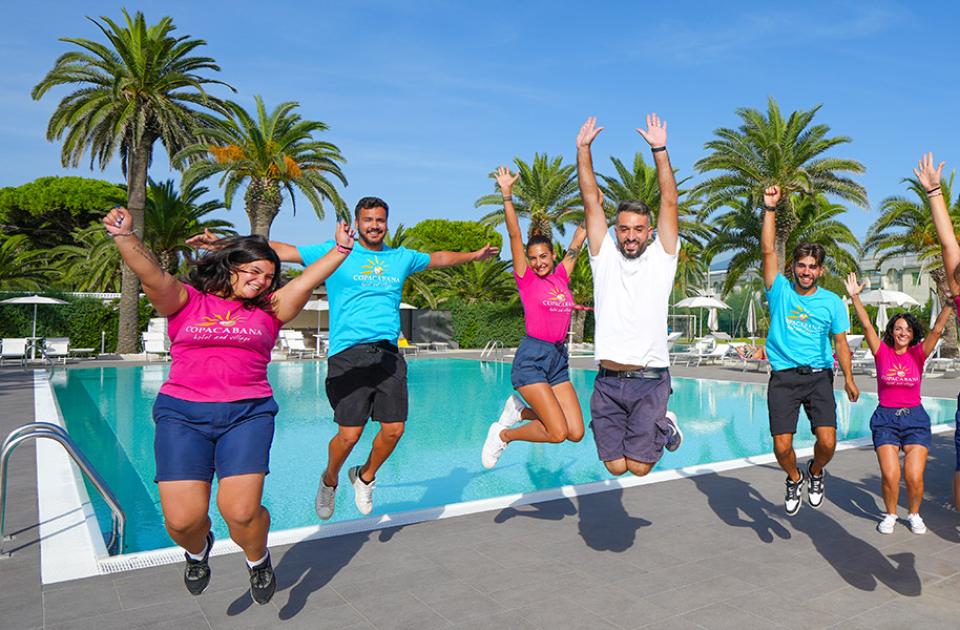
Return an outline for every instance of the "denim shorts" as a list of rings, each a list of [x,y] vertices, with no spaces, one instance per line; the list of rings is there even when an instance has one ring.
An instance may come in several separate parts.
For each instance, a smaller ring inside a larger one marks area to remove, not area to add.
[[[523,386],[538,383],[547,383],[552,386],[569,381],[568,362],[568,352],[566,346],[563,342],[552,343],[528,336],[524,336],[519,346],[512,363],[511,378],[512,385],[516,390]]]
[[[877,407],[870,421],[874,447],[876,448],[882,445],[892,445],[899,448],[913,444],[920,445],[930,449],[932,439],[930,418],[922,405],[909,408],[903,408]]]
[[[279,409],[273,397],[226,402],[191,402],[160,393],[152,409],[156,430],[154,445],[156,465],[155,482],[190,480],[211,482],[215,473],[219,479],[229,476],[269,472],[269,454],[274,431],[274,419]]]

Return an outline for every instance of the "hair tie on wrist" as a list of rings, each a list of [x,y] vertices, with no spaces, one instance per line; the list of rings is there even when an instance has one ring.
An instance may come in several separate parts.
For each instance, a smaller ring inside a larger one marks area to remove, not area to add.
[[[936,186],[926,190],[927,193],[929,194],[941,189],[941,185],[938,185]]]
[[[344,254],[348,254],[352,251],[352,247],[348,248],[338,243],[337,242],[336,247],[336,248],[338,252]]]
[[[129,232],[125,232],[117,233],[110,234],[111,238],[115,238],[119,236],[128,236],[136,234],[132,231]]]
[[[655,153],[658,152],[666,151],[668,147],[664,146],[660,146],[662,147],[651,147],[651,152]]]

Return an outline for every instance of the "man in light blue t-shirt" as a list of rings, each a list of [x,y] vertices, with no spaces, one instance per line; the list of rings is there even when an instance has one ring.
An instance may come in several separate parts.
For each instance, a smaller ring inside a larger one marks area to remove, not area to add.
[[[785,505],[787,515],[795,515],[801,507],[803,486],[808,482],[807,499],[812,508],[820,508],[824,494],[824,469],[834,454],[836,443],[836,404],[833,391],[834,349],[845,378],[845,389],[851,403],[858,399],[859,391],[852,375],[851,353],[846,338],[850,325],[848,309],[839,296],[816,285],[824,270],[825,249],[817,243],[802,243],[795,248],[792,258],[792,282],[785,277],[776,250],[776,212],[782,194],[778,185],[765,189],[761,241],[764,280],[770,312],[770,328],[766,345],[766,353],[772,369],[768,390],[768,409],[775,456],[787,475]],[[816,439],[813,456],[804,471],[798,468],[792,443],[802,404]]]
[[[358,238],[347,258],[326,282],[330,307],[330,338],[326,384],[326,391],[339,431],[329,444],[327,467],[321,478],[316,500],[316,510],[321,520],[329,519],[333,515],[339,473],[370,417],[381,424],[366,463],[348,470],[358,510],[365,515],[372,511],[372,496],[376,472],[391,454],[403,433],[408,410],[407,373],[406,363],[397,346],[400,330],[399,309],[403,284],[409,275],[428,269],[442,268],[495,257],[499,249],[488,245],[474,252],[420,252],[402,247],[390,248],[383,243],[387,231],[388,205],[377,197],[363,197],[354,210]],[[299,247],[283,243],[270,242],[282,261],[308,265],[338,245],[333,240],[322,244]]]

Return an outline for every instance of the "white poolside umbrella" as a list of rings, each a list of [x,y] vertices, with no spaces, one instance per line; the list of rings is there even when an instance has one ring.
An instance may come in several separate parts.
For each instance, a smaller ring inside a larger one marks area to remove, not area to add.
[[[886,303],[881,303],[878,310],[877,317],[875,322],[878,330],[878,334],[882,335],[887,325],[889,318],[886,307]]]
[[[752,342],[756,332],[756,322],[755,303],[752,297],[749,301],[748,311],[746,323],[746,328]]]
[[[320,336],[320,330],[321,312],[325,311],[329,311],[329,304],[326,300],[318,299],[308,301],[304,306],[302,310],[312,310],[318,312],[317,319],[317,335]]]
[[[709,311],[707,323],[708,324],[708,328],[711,332],[715,332],[719,329],[718,312],[718,308],[710,308]]]
[[[0,304],[33,304],[32,340],[31,359],[35,359],[37,332],[36,328],[37,322],[37,309],[38,305],[60,305],[67,304],[67,302],[59,299],[40,296],[36,295],[11,298],[0,301]]]
[[[920,306],[919,302],[908,294],[899,291],[883,289],[877,289],[864,292],[861,295],[861,300],[863,304],[884,305],[894,305],[900,307],[905,305],[912,306]]]
[[[674,304],[674,307],[687,308],[712,309],[730,309],[729,305],[715,297],[707,295],[699,295],[686,298]],[[702,325],[702,317],[701,319],[701,327]]]

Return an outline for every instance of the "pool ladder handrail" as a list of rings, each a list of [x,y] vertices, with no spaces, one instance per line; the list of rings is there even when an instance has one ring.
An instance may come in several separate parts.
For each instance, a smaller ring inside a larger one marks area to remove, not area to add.
[[[122,553],[126,518],[118,500],[105,481],[82,452],[78,448],[64,428],[50,422],[32,422],[13,430],[6,438],[0,448],[0,554],[5,541],[12,540],[14,536],[7,537],[5,527],[6,505],[7,494],[6,489],[9,458],[17,446],[26,441],[41,438],[52,439],[60,444],[84,474],[96,488],[112,511],[112,525],[111,536],[107,546],[108,552],[115,548],[118,553]]]
[[[498,339],[491,339],[483,348],[480,355],[480,359],[490,358],[494,356],[495,352],[498,358],[502,353],[504,349],[504,344]]]

